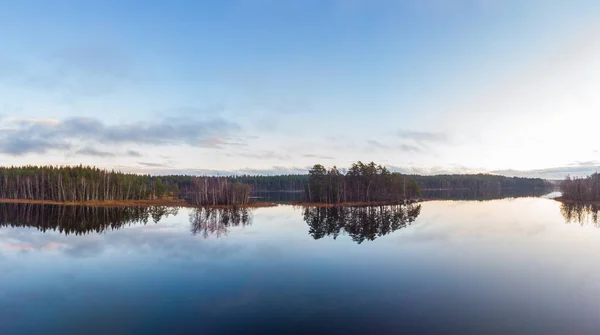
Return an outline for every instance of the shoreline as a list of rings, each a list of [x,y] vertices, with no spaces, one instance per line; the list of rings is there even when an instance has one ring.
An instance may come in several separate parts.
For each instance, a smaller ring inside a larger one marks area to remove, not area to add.
[[[212,205],[200,206],[187,203],[184,199],[167,199],[145,200],[118,200],[96,201],[66,202],[47,200],[16,199],[0,198],[0,203],[25,204],[53,205],[68,206],[106,207],[143,207],[158,206],[175,207],[196,208],[200,207],[207,208],[251,208],[274,207],[279,205],[272,202],[257,202],[241,205]]]
[[[563,204],[576,205],[600,205],[600,200],[588,201],[580,201],[568,199],[561,197],[552,198],[552,200],[554,200]]]
[[[318,207],[322,208],[341,207],[363,207],[384,206],[399,205],[412,204],[419,203],[424,201],[424,199],[420,199],[416,200],[409,200],[407,203],[394,201],[372,202],[352,202],[334,203],[336,204],[328,203],[299,202],[284,203],[282,204],[295,206],[300,207]]]
[[[65,202],[46,200],[16,199],[4,198],[0,198],[0,204],[4,203],[11,204],[30,204],[47,205],[70,206],[105,207],[141,207],[160,206],[190,208],[214,208],[225,209],[237,207],[238,208],[257,208],[276,207],[280,205],[286,205],[304,207],[360,207],[383,206],[411,204],[427,201],[429,199],[417,199],[411,200],[406,203],[396,201],[392,202],[387,201],[383,202],[347,202],[334,204],[328,203],[298,202],[284,202],[280,203],[268,202],[254,202],[242,205],[210,205],[200,206],[187,203],[185,200],[179,199],[134,200],[119,200],[97,201]]]

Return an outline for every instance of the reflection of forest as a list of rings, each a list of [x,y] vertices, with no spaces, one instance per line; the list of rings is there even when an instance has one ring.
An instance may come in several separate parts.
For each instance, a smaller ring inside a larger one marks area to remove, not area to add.
[[[31,204],[0,203],[0,227],[34,227],[44,232],[50,230],[66,234],[74,234],[78,235],[95,232],[100,233],[108,230],[119,229],[125,225],[139,223],[146,224],[151,219],[156,223],[164,217],[177,214],[178,208],[162,206],[144,207],[117,207],[113,208],[103,207],[69,206]]]
[[[600,227],[598,223],[598,212],[600,211],[600,207],[596,205],[590,204],[561,204],[561,213],[565,219],[566,223],[578,223],[582,225],[587,224],[592,224],[595,226]]]
[[[205,239],[209,236],[214,236],[218,237],[227,235],[230,227],[243,226],[251,225],[252,221],[251,211],[247,208],[194,208],[190,214],[191,231],[193,235],[202,235]]]
[[[348,234],[356,243],[361,243],[365,240],[373,240],[407,226],[414,222],[420,213],[421,205],[415,204],[409,205],[397,205],[362,207],[304,207],[304,221],[310,226],[309,233],[314,239],[320,239],[328,235],[333,237],[334,239],[342,233]]]
[[[178,214],[178,208],[162,206],[144,207],[100,207],[72,206],[8,203],[0,203],[0,227],[29,227],[36,228],[43,232],[50,231],[55,231],[66,234],[74,234],[79,235],[91,233],[101,233],[106,231],[119,229],[132,224],[146,224],[151,220],[155,223],[168,216]],[[189,216],[192,234],[206,237],[226,235],[230,227],[250,225],[252,220],[250,208],[193,208]]]

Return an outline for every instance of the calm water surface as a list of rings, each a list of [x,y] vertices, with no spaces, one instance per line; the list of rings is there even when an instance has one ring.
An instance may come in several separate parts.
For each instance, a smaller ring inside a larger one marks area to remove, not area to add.
[[[349,334],[353,333],[476,334],[600,334],[600,230],[597,223],[597,208],[589,206],[565,207],[548,198],[520,198],[486,201],[434,201],[411,207],[323,209],[284,206],[246,211],[218,211],[156,208],[100,209],[52,206],[0,205],[0,334],[224,334],[247,333]]]

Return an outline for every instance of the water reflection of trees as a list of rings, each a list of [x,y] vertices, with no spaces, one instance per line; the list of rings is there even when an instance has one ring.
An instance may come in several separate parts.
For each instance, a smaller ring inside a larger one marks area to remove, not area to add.
[[[582,225],[587,224],[592,224],[597,227],[600,227],[598,220],[598,214],[600,210],[600,206],[592,204],[561,204],[560,211],[564,218],[567,223],[577,223]]]
[[[43,232],[50,231],[57,231],[61,233],[80,235],[90,233],[101,233],[108,230],[119,229],[126,225],[137,224],[146,224],[151,220],[155,223],[159,222],[162,218],[171,215],[177,215],[179,209],[165,206],[139,207],[97,207],[26,204],[2,203],[0,207],[0,227],[34,227]]]
[[[191,231],[193,235],[200,235],[206,238],[209,236],[214,236],[218,237],[227,235],[230,227],[244,226],[251,225],[252,221],[251,211],[247,208],[194,208],[189,216],[191,227]]]
[[[160,206],[140,207],[105,207],[71,206],[30,204],[0,203],[0,227],[25,227],[36,228],[42,232],[55,231],[67,235],[71,234],[80,235],[92,233],[102,233],[106,231],[119,229],[129,225],[138,224],[157,223],[167,217],[178,214],[179,209],[175,207]],[[190,213],[189,217],[192,235],[213,236],[222,236],[227,234],[229,228],[233,226],[246,226],[251,224],[252,220],[251,210],[246,208],[193,208]]]
[[[326,236],[332,236],[334,239],[341,234],[348,234],[352,239],[359,244],[366,240],[373,240],[377,238],[388,234],[413,223],[420,213],[421,205],[417,204],[412,204],[408,205],[375,206],[369,207],[304,207],[304,221],[310,226],[309,233],[314,239],[320,239]]]

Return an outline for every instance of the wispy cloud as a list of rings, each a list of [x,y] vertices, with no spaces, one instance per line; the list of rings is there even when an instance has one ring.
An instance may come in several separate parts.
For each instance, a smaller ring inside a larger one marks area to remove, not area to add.
[[[80,149],[75,152],[78,155],[92,156],[99,157],[114,157],[115,155],[114,153],[103,151],[90,147],[85,147]]]
[[[227,140],[230,134],[240,129],[238,125],[232,122],[219,118],[201,121],[190,119],[167,118],[157,122],[144,122],[114,125],[108,125],[95,118],[74,117],[60,121],[45,122],[38,120],[20,120],[16,122],[5,122],[0,137],[0,152],[12,155],[21,155],[29,153],[43,153],[53,149],[71,149],[71,141],[93,141],[104,144],[175,145],[183,145],[213,148],[226,145],[235,144]],[[94,154],[91,150],[84,150],[80,154]]]
[[[485,171],[478,169],[473,169],[462,166],[455,165],[450,167],[434,166],[430,167],[414,166],[399,166],[389,165],[385,166],[391,171],[405,174],[428,175],[458,174],[462,174],[485,173]]]
[[[199,146],[209,148],[216,148],[218,149],[223,148],[226,146],[241,146],[246,145],[242,142],[236,141],[226,141],[222,139],[218,138],[208,138],[204,139],[199,142]]]
[[[271,150],[262,150],[258,151],[254,151],[236,152],[227,154],[227,156],[234,157],[240,157],[256,159],[274,159],[285,160],[290,159],[290,155],[283,153],[279,153],[275,151]]]
[[[140,157],[143,155],[139,152],[134,150],[127,150],[126,155],[130,157]]]
[[[397,135],[400,139],[413,140],[419,142],[442,142],[448,140],[447,134],[438,132],[413,131],[406,130],[398,130]]]
[[[136,162],[140,165],[146,167],[154,167],[163,168],[167,168],[170,166],[166,164],[165,164],[149,162]]]
[[[532,170],[511,170],[513,169],[491,171],[491,173],[499,174],[508,176],[525,177],[532,177],[548,179],[563,179],[567,176],[583,177],[600,171],[600,166],[586,165],[567,166]]]
[[[375,140],[368,140],[367,143],[369,149],[373,149],[390,150],[405,152],[419,153],[423,151],[423,148],[414,145],[403,143],[397,144],[393,143],[391,144],[383,143],[379,141]]]
[[[39,138],[39,137],[34,138],[20,137],[18,133],[13,136],[4,133],[4,136],[0,134],[0,152],[6,154],[17,156],[29,153],[35,153],[40,154],[45,153],[50,150],[67,150],[71,148],[71,144],[60,140]]]
[[[301,156],[307,158],[313,158],[322,159],[331,160],[335,159],[335,158],[331,156],[327,156],[312,154],[305,154]]]
[[[590,160],[592,161],[578,161],[568,165],[571,165],[583,167],[591,167],[595,166],[596,167],[600,166],[600,161],[594,160]]]

